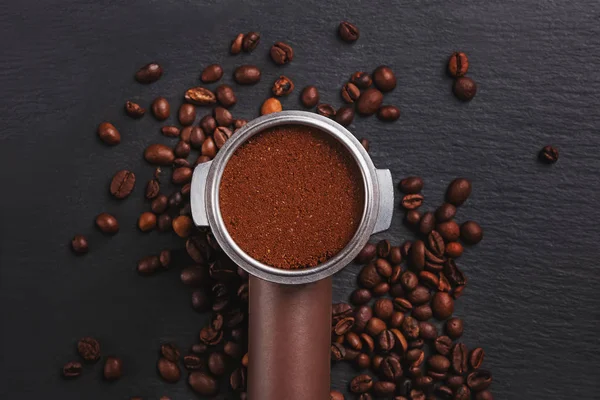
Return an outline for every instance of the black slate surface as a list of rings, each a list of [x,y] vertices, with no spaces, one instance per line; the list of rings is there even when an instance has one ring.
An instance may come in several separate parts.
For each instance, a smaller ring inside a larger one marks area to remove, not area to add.
[[[252,62],[265,68],[262,82],[255,87],[239,88],[235,116],[252,119],[278,73],[290,75],[299,89],[310,83],[318,85],[323,100],[340,106],[339,89],[351,72],[388,64],[398,73],[398,88],[384,100],[402,107],[402,117],[396,124],[384,124],[373,118],[356,120],[350,129],[358,136],[371,139],[374,164],[391,169],[396,181],[410,173],[425,177],[426,208],[438,205],[447,182],[458,175],[472,179],[475,192],[457,218],[481,221],[486,237],[478,247],[467,250],[460,262],[470,279],[467,291],[457,303],[456,314],[466,319],[465,343],[483,346],[487,352],[485,363],[495,376],[493,391],[497,399],[600,399],[599,257],[600,143],[600,3],[594,0],[566,1],[421,1],[417,2],[277,1],[107,1],[101,2],[20,0],[0,3],[0,107],[3,119],[0,137],[0,168],[3,186],[0,211],[0,398],[13,399],[125,399],[137,394],[153,400],[164,394],[178,400],[195,398],[183,381],[173,386],[162,382],[155,373],[156,349],[162,340],[174,340],[184,348],[194,342],[205,317],[196,315],[189,306],[189,289],[182,287],[176,270],[150,278],[139,278],[134,269],[137,259],[162,247],[179,246],[179,241],[168,235],[139,233],[134,224],[143,205],[143,185],[153,172],[141,159],[142,148],[154,141],[166,142],[151,115],[135,122],[122,114],[124,100],[135,99],[146,105],[157,95],[166,96],[176,108],[185,88],[197,84],[200,70],[214,61],[225,66],[227,83],[235,65]],[[117,354],[125,360],[125,378],[113,384],[102,383],[100,365],[90,368],[77,382],[63,382],[58,372],[63,363],[75,357],[74,342],[85,334],[100,338],[105,354]],[[460,104],[450,93],[451,81],[443,73],[447,55],[457,48],[468,52],[471,62],[470,74],[479,84],[479,93],[471,104]],[[107,188],[112,173],[121,168],[131,168],[140,179],[133,196],[122,203],[110,198]],[[236,33],[259,29],[264,38],[255,53],[229,56],[226,45]],[[131,76],[138,67],[154,59],[163,64],[167,72],[158,83],[148,86],[137,85]],[[268,61],[268,45],[282,39],[293,45],[297,58],[283,69]],[[103,237],[92,225],[96,213],[113,212],[121,221],[122,231],[114,238]],[[96,138],[95,128],[103,119],[115,122],[124,140],[115,148],[104,147]],[[334,33],[338,22],[347,18],[361,27],[361,39],[352,47],[339,41]],[[335,277],[335,300],[345,300],[352,289],[358,266],[349,266]],[[561,161],[550,167],[536,162],[536,152],[548,142],[560,147]],[[78,231],[89,235],[91,253],[75,258],[69,250],[69,238]],[[332,387],[345,390],[353,371],[348,365],[334,366]],[[387,236],[397,243],[413,236],[402,225],[399,211]],[[296,94],[283,102],[286,109],[299,107]]]

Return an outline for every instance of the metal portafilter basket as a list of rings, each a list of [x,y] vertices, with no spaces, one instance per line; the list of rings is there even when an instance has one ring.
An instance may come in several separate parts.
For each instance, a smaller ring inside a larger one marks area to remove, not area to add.
[[[390,226],[393,210],[393,186],[390,171],[375,168],[365,149],[349,131],[334,121],[314,113],[299,111],[285,111],[264,116],[251,121],[228,140],[212,161],[198,165],[194,171],[191,188],[191,204],[194,223],[199,226],[209,226],[222,249],[235,263],[249,273],[249,358],[247,390],[249,400],[329,400],[332,282],[331,276],[352,261],[368,241],[371,234],[386,230]],[[314,127],[338,140],[346,148],[357,164],[364,186],[364,208],[361,221],[352,239],[337,255],[316,267],[304,269],[286,270],[266,265],[250,257],[231,238],[223,221],[219,205],[219,188],[224,169],[232,154],[253,135],[275,126],[296,124]]]

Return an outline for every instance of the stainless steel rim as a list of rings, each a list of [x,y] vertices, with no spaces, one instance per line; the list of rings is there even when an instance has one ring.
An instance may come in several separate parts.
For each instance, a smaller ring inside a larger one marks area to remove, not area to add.
[[[224,252],[238,265],[251,274],[268,281],[284,284],[302,284],[317,281],[335,273],[351,262],[368,240],[375,226],[379,204],[379,191],[375,168],[369,156],[358,140],[345,128],[330,119],[311,112],[297,111],[286,111],[275,114],[271,114],[255,119],[234,134],[220,150],[212,163],[206,182],[206,210],[209,223],[214,235]],[[363,215],[357,231],[345,248],[328,261],[313,268],[290,270],[280,269],[266,265],[254,259],[244,252],[233,240],[229,234],[222,218],[219,205],[219,187],[224,168],[232,154],[250,137],[266,129],[276,126],[289,124],[297,124],[315,127],[334,137],[345,146],[356,161],[363,178],[365,197]]]

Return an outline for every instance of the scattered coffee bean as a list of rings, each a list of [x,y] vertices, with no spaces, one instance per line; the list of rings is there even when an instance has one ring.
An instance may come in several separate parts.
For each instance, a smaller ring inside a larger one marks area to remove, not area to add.
[[[104,122],[99,125],[97,131],[98,135],[101,140],[105,143],[112,146],[120,143],[121,139],[120,133],[114,126],[114,125],[108,122]]]
[[[270,54],[271,58],[275,63],[279,65],[283,65],[288,63],[292,61],[294,56],[293,48],[289,45],[283,42],[277,42],[270,48]]]
[[[166,166],[172,164],[175,158],[175,154],[171,148],[165,145],[161,144],[151,144],[145,149],[144,156],[147,162],[151,164],[158,165],[162,165]]]
[[[457,343],[452,347],[450,356],[452,364],[452,367],[455,373],[461,375],[467,372],[468,368],[468,350],[465,344],[461,343]]]
[[[145,212],[140,215],[140,216],[138,220],[138,228],[143,232],[147,232],[153,229],[156,225],[157,220],[155,214],[151,212]]]
[[[363,263],[367,263],[375,257],[376,253],[376,247],[375,245],[371,243],[367,243],[355,258],[355,262],[365,264]]]
[[[95,339],[91,337],[84,337],[78,341],[77,348],[79,355],[87,362],[95,362],[99,360],[100,356],[100,346],[99,342]]]
[[[122,359],[115,357],[107,357],[103,370],[103,375],[106,380],[115,380],[119,379],[122,375]]]
[[[423,270],[425,263],[425,246],[423,241],[417,239],[410,248],[408,256],[409,266],[414,270],[419,272]]]
[[[97,216],[95,221],[98,228],[104,233],[111,234],[116,234],[119,230],[119,225],[117,219],[113,216],[107,213],[102,213]]]
[[[215,104],[217,100],[214,93],[208,89],[200,86],[196,87],[192,87],[185,92],[184,97],[185,101],[192,104],[201,106],[205,106]]]
[[[147,256],[138,261],[137,270],[140,275],[150,275],[157,271],[160,266],[160,261],[159,257],[155,256]]]
[[[483,390],[485,391],[482,391],[475,393],[475,400],[493,400],[493,395],[487,390]]]
[[[371,76],[367,73],[362,71],[357,71],[351,76],[350,81],[350,82],[354,83],[357,87],[361,89],[365,89],[369,88],[372,84],[372,80]]]
[[[375,303],[373,307],[373,311],[375,316],[383,320],[387,320],[390,319],[394,311],[394,306],[391,299],[387,298],[381,298],[383,299],[378,299]]]
[[[294,90],[294,85],[291,79],[287,77],[282,75],[275,81],[272,87],[272,93],[276,96],[283,96],[288,95]]]
[[[422,205],[424,199],[423,195],[419,194],[406,194],[402,199],[402,207],[406,209],[407,210],[414,210]]]
[[[351,302],[356,305],[361,305],[366,304],[371,300],[372,296],[370,291],[366,289],[357,289],[351,293]]]
[[[219,352],[214,352],[209,355],[208,361],[208,366],[209,370],[213,375],[218,376],[225,374],[226,367],[225,358],[223,354]]]
[[[244,37],[244,34],[240,33],[234,38],[230,46],[230,50],[231,54],[239,54],[242,50],[242,45]]]
[[[482,230],[480,226],[477,222],[473,221],[465,221],[461,226],[460,230],[460,234],[462,239],[465,243],[473,245],[478,243],[482,240],[483,236]]]
[[[138,119],[142,117],[145,113],[146,109],[142,107],[138,104],[134,102],[130,101],[125,102],[125,111],[127,115],[133,118]]]
[[[476,94],[477,90],[477,86],[475,82],[471,78],[465,77],[460,77],[455,80],[453,86],[453,92],[458,99],[464,101],[470,101]]]
[[[340,392],[335,390],[331,390],[333,391],[330,391],[330,400],[343,400],[345,399],[343,394]]]
[[[373,386],[373,379],[369,375],[363,374],[355,377],[351,380],[350,385],[350,391],[354,393],[365,393],[369,391]]]
[[[383,95],[378,89],[370,88],[362,92],[356,103],[357,105],[357,110],[361,115],[366,116],[375,114],[379,109],[381,105],[383,100]]]
[[[282,111],[282,107],[281,103],[277,98],[273,97],[271,97],[264,101],[261,107],[260,111],[261,115],[264,115],[272,113],[280,112]]]
[[[169,383],[174,383],[178,382],[181,377],[181,371],[179,367],[176,363],[169,360],[165,358],[160,358],[157,364],[157,368],[162,379]]]
[[[62,373],[64,378],[71,379],[75,378],[81,375],[83,368],[81,363],[72,361],[74,362],[69,362],[64,365],[62,369]]]
[[[469,356],[469,365],[471,369],[476,370],[480,368],[483,362],[483,361],[485,354],[484,350],[479,347],[472,350]]]
[[[383,92],[387,92],[393,90],[396,86],[396,79],[395,75],[391,69],[387,66],[379,66],[374,70],[373,75],[373,81],[375,85],[379,90]]]
[[[152,102],[151,109],[153,114],[157,120],[162,121],[167,119],[170,115],[170,106],[167,100],[163,97],[158,97]]]
[[[151,83],[157,81],[161,77],[163,73],[163,69],[159,64],[155,63],[149,63],[138,70],[135,75],[136,80],[141,83]]]
[[[452,204],[457,207],[463,204],[467,199],[470,195],[472,190],[471,182],[464,178],[458,178],[453,180],[448,187],[446,194],[446,201]]]
[[[432,318],[433,314],[431,307],[427,304],[424,304],[419,306],[412,309],[411,316],[416,319],[420,321],[427,321]]]
[[[392,395],[396,389],[396,384],[392,382],[384,381],[378,381],[374,383],[373,387],[373,391],[376,396],[380,397],[384,397]]]
[[[429,322],[425,322],[421,321],[423,322],[419,322],[419,327],[420,337],[425,340],[434,340],[437,338],[438,334],[437,329],[435,325]]]
[[[223,75],[223,68],[218,64],[211,64],[204,69],[201,74],[201,81],[205,83],[212,83],[217,81],[221,79]]]
[[[242,49],[246,52],[252,52],[258,45],[261,37],[259,32],[250,32],[246,34],[245,34],[242,41]]]
[[[466,381],[468,386],[472,391],[477,392],[488,389],[492,382],[492,374],[488,371],[480,369],[470,373],[467,377]]]
[[[172,225],[173,229],[178,236],[182,238],[186,238],[190,236],[193,228],[193,223],[192,219],[188,216],[184,215],[181,215],[173,219]]]
[[[454,220],[449,221],[437,224],[436,228],[435,228],[437,232],[441,235],[446,242],[453,242],[458,240],[460,236],[460,227]]]
[[[400,109],[395,106],[391,105],[384,105],[379,108],[377,115],[380,120],[388,122],[392,122],[398,120],[400,116]]]
[[[550,145],[546,145],[548,146],[543,147],[539,153],[539,159],[544,162],[550,164],[552,164],[558,161],[559,155],[558,149]]]
[[[444,203],[437,209],[435,215],[437,223],[438,222],[445,222],[450,220],[453,219],[456,213],[456,207],[453,205],[449,203]]]
[[[445,357],[441,355],[437,354],[432,356],[428,359],[427,363],[429,367],[430,368],[437,372],[446,372],[450,367],[450,361]]]
[[[198,356],[194,354],[189,354],[185,356],[184,355],[183,363],[186,370],[191,371],[200,370],[204,369],[202,359]]]
[[[463,247],[460,243],[456,242],[451,242],[446,245],[446,250],[445,248],[446,254],[447,256],[453,258],[457,258],[461,256],[463,252]]]
[[[301,95],[301,101],[304,107],[309,108],[315,107],[319,101],[319,94],[318,89],[314,86],[307,86],[302,90]]]
[[[194,105],[187,103],[185,103],[180,106],[178,113],[178,118],[180,123],[185,126],[191,125],[195,121],[196,115],[196,111]]]
[[[127,170],[121,170],[116,173],[113,177],[111,181],[110,188],[110,192],[115,198],[120,199],[125,198],[131,194],[135,185],[135,174]]]
[[[250,85],[255,84],[260,81],[261,77],[261,72],[258,67],[251,65],[243,65],[236,68],[234,72],[234,79],[238,84],[243,85]]]
[[[434,316],[438,319],[442,320],[446,319],[450,317],[454,311],[454,301],[451,296],[447,293],[443,292],[437,292],[433,297],[431,305]]]
[[[454,52],[450,57],[448,63],[448,71],[451,77],[455,78],[464,76],[468,71],[469,63],[467,55],[463,52]]]
[[[203,396],[215,396],[218,392],[218,384],[216,380],[208,374],[203,372],[198,371],[194,371],[190,373],[188,378],[188,382],[193,391]]]
[[[421,215],[418,210],[414,209],[413,210],[409,210],[405,215],[405,219],[406,223],[412,226],[415,226],[420,223]]]
[[[418,231],[423,235],[429,235],[429,233],[431,233],[435,226],[435,218],[433,213],[431,212],[427,212],[422,215],[422,216],[419,223]]]
[[[470,400],[471,398],[471,393],[469,388],[465,385],[462,385],[456,389],[453,400]]]
[[[462,336],[463,332],[463,322],[461,318],[454,317],[447,320],[445,324],[445,331],[447,335],[451,338],[455,340]]]
[[[318,114],[330,118],[334,118],[336,115],[336,110],[331,105],[324,103],[322,103],[318,105],[316,110]]]
[[[452,339],[451,339],[447,336],[439,336],[434,342],[434,347],[437,352],[438,353],[444,356],[448,356],[450,353],[452,346]]]
[[[344,84],[341,90],[341,96],[343,100],[347,103],[353,103],[359,98],[360,94],[360,90],[357,86],[350,82],[346,82],[348,83]]]
[[[353,43],[359,38],[360,34],[359,29],[354,25],[346,21],[344,21],[339,24],[338,31],[340,38],[344,41],[348,43]]]

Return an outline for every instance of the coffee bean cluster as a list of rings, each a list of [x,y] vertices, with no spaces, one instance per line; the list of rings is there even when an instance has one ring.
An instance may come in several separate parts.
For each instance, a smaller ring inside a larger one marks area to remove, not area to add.
[[[400,182],[399,188],[404,194],[401,203],[406,212],[406,221],[415,231],[417,239],[395,247],[387,240],[366,244],[354,261],[364,264],[358,276],[358,287],[350,296],[350,304],[344,303],[334,304],[332,311],[332,334],[331,357],[333,361],[350,361],[361,372],[351,380],[349,389],[361,400],[377,398],[392,398],[396,400],[455,399],[493,399],[488,389],[492,380],[491,374],[481,368],[485,352],[481,348],[467,349],[466,345],[458,341],[463,333],[463,320],[453,316],[455,300],[463,294],[468,279],[455,262],[463,253],[462,242],[469,245],[478,243],[483,236],[481,227],[475,221],[467,221],[460,225],[454,221],[457,208],[465,203],[471,192],[471,183],[464,178],[455,179],[448,187],[445,202],[434,212],[418,212],[424,199],[421,193],[424,183],[420,177],[407,177]],[[344,399],[342,393],[331,391],[331,399]]]
[[[477,89],[477,85],[474,80],[466,76],[465,76],[469,69],[469,61],[467,55],[463,52],[453,52],[448,61],[448,72],[451,77],[454,78],[453,91],[454,95],[459,99],[463,101],[470,101],[476,95]]]
[[[101,352],[100,343],[94,337],[84,337],[79,340],[77,344],[77,352],[85,364],[93,364],[100,360],[101,356]],[[108,381],[113,381],[121,378],[123,371],[123,363],[120,358],[112,356],[107,356],[104,361],[103,372],[104,379]],[[79,361],[70,361],[65,364],[62,369],[62,374],[65,379],[73,379],[79,377],[83,372],[83,364]]]

